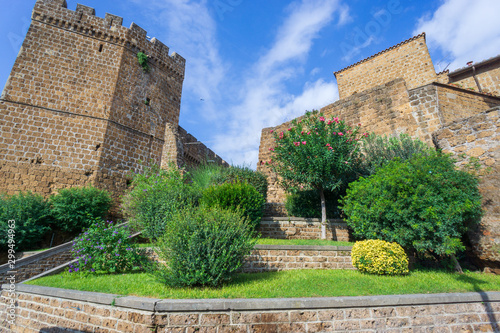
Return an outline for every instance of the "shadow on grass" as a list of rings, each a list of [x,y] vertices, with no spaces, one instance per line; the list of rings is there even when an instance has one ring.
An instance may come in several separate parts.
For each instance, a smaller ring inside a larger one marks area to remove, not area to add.
[[[494,332],[499,332],[500,328],[494,314],[494,311],[491,305],[488,295],[481,287],[482,284],[487,284],[487,282],[473,277],[468,276],[464,274],[460,274],[455,276],[456,280],[462,282],[468,283],[473,286],[474,291],[478,293],[481,297],[483,306],[486,312],[489,321],[491,326],[494,330]]]

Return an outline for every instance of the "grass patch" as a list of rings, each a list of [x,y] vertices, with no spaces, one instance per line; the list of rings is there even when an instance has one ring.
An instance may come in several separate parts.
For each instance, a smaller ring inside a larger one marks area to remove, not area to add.
[[[354,245],[354,242],[346,242],[329,240],[311,239],[278,239],[264,238],[260,238],[257,242],[257,244],[266,245],[303,245],[326,246],[350,246]]]
[[[257,244],[264,245],[302,245],[325,246],[350,246],[354,245],[354,242],[347,242],[327,240],[311,239],[277,239],[265,238],[261,238],[257,240]],[[153,245],[150,243],[142,243],[137,245],[140,248],[152,247]]]
[[[152,276],[145,273],[120,274],[112,275],[88,275],[64,273],[35,280],[26,284],[88,291],[159,298],[185,299],[208,298],[272,298],[357,296],[432,293],[466,292],[481,291],[500,291],[500,277],[478,273],[466,273],[462,275],[443,271],[429,270],[420,270],[412,271],[408,276],[380,276],[364,274],[358,271],[344,270],[295,270],[287,271],[249,274],[245,273],[239,274],[234,281],[219,288],[172,288],[158,282]]]

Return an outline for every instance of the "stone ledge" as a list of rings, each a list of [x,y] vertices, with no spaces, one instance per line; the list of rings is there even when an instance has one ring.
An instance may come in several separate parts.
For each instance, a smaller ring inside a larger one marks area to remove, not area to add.
[[[437,294],[392,295],[370,296],[344,297],[285,298],[255,299],[157,299],[143,297],[127,296],[55,288],[29,285],[16,285],[16,292],[26,293],[103,304],[135,309],[162,312],[219,311],[226,311],[231,310],[236,311],[259,310],[263,311],[274,310],[327,309],[342,308],[404,306],[410,306],[440,304],[496,302],[500,302],[500,292],[445,293]],[[2,285],[2,289],[9,290],[9,285]]]

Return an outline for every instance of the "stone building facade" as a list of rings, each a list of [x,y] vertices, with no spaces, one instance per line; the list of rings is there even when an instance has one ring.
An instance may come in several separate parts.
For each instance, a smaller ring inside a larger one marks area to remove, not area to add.
[[[471,236],[477,255],[485,262],[500,265],[500,201],[498,197],[499,180],[498,171],[494,166],[499,163],[499,133],[496,107],[500,105],[499,79],[500,56],[479,63],[450,73],[444,72],[436,74],[425,43],[425,34],[421,34],[335,73],[338,83],[340,100],[320,109],[327,116],[337,116],[352,125],[361,123],[363,131],[391,135],[406,133],[414,137],[458,155],[464,153],[478,158],[480,162],[491,173],[482,176],[480,189],[483,195],[483,205],[485,212],[481,225]],[[269,178],[268,196],[269,206],[274,207],[275,216],[282,215],[285,192],[280,186],[277,176],[266,166],[266,162],[271,160],[274,140],[271,130],[279,132],[287,129],[292,122],[287,122],[280,125],[262,130],[257,169],[267,174]]]
[[[0,192],[12,193],[29,190],[48,195],[61,188],[92,183],[117,195],[126,187],[126,174],[131,171],[141,171],[143,162],[166,165],[170,159],[180,165],[199,163],[207,156],[220,164],[224,161],[205,146],[197,151],[184,149],[186,143],[197,139],[178,136],[185,131],[178,125],[186,59],[175,53],[169,54],[169,48],[155,38],[149,39],[145,30],[134,23],[128,28],[122,26],[122,18],[109,14],[103,18],[95,17],[95,9],[78,4],[75,11],[69,10],[65,0],[37,0],[33,10],[31,24],[0,99]],[[136,58],[139,51],[148,55],[149,71],[144,71]]]

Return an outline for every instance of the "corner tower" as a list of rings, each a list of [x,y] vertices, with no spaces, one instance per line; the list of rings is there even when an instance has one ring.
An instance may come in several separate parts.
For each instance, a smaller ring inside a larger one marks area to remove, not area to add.
[[[125,186],[124,175],[131,170],[140,171],[140,161],[161,163],[164,157],[166,128],[178,126],[185,60],[176,53],[169,55],[169,48],[155,38],[149,40],[144,29],[133,23],[129,28],[122,27],[122,18],[109,14],[103,18],[95,17],[95,9],[78,4],[75,11],[68,10],[66,0],[37,0],[33,10],[31,24],[0,99],[0,192],[12,193],[21,190],[29,190],[48,195],[59,188],[90,183],[119,194]],[[149,72],[144,72],[137,59],[138,51],[148,55]]]

